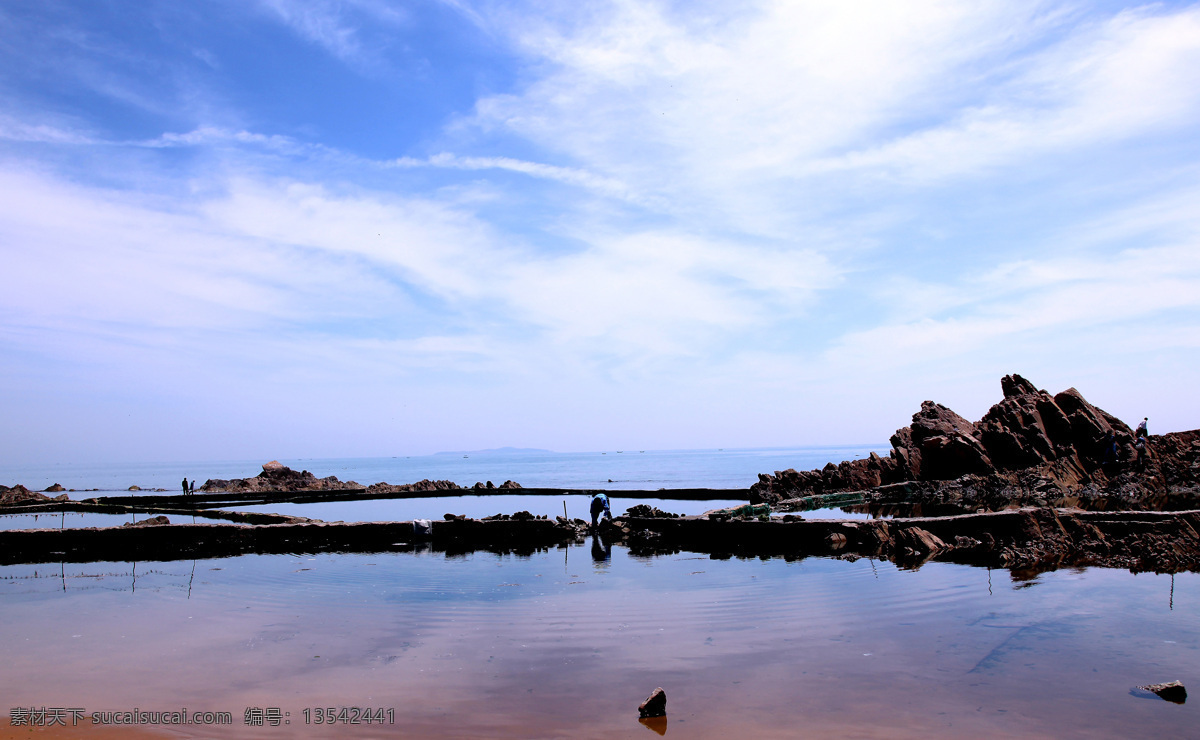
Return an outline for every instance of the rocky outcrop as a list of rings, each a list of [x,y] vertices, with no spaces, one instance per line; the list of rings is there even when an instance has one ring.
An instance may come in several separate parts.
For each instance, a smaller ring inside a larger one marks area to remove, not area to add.
[[[423,479],[414,483],[404,484],[391,484],[380,482],[367,487],[366,492],[370,494],[389,494],[396,493],[429,492],[462,490],[460,486],[452,481]]]
[[[209,479],[199,490],[207,492],[252,493],[267,492],[328,491],[363,491],[372,495],[382,495],[396,493],[429,492],[463,490],[457,483],[444,480],[435,481],[426,479],[413,483],[396,485],[380,482],[365,488],[355,481],[342,482],[335,476],[319,478],[307,470],[295,471],[275,461],[263,464],[263,470],[259,475],[252,478],[226,480],[222,479]],[[521,488],[519,484],[507,480],[499,489]],[[486,486],[482,483],[476,484],[476,488],[497,488],[489,481]]]
[[[306,470],[297,472],[275,461],[271,461],[263,465],[263,470],[259,475],[252,478],[225,480],[221,479],[209,479],[199,489],[206,492],[220,491],[244,493],[249,492],[303,491],[316,491],[362,489],[360,485],[352,481],[343,483],[333,476],[318,479],[315,475]]]
[[[55,501],[66,501],[70,499],[65,493],[53,498],[39,492],[31,491],[22,485],[18,484],[11,487],[0,485],[0,506],[16,506],[45,503]],[[60,486],[56,488],[52,485],[47,491],[63,490]]]
[[[1132,431],[1124,422],[1086,401],[1074,387],[1053,396],[1016,374],[1001,379],[1003,398],[974,424],[942,405],[926,400],[907,426],[892,435],[889,457],[876,455],[807,472],[778,471],[773,475],[761,474],[749,493],[751,503],[777,503],[783,500],[847,491],[864,491],[876,502],[904,501],[937,504],[958,503],[971,509],[1020,504],[1042,505],[1071,498],[1072,505],[1113,500],[1129,508],[1156,508],[1151,500],[1182,491],[1200,492],[1200,430],[1150,437],[1142,449],[1136,448]]]

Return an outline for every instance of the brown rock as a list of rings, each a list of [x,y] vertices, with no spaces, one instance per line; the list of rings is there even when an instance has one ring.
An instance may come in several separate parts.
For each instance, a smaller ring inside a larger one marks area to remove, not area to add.
[[[33,503],[45,502],[51,500],[45,494],[28,490],[25,486],[19,484],[0,492],[0,505],[7,505]]]
[[[928,401],[924,401],[920,411],[914,414],[910,432],[913,446],[920,451],[920,471],[916,478],[923,480],[946,480],[956,478],[968,473],[983,473],[991,470],[993,466],[979,438],[979,432],[973,424],[943,405]]]
[[[1176,680],[1171,682],[1141,686],[1137,688],[1154,693],[1165,700],[1180,704],[1185,703],[1187,696],[1186,688],[1180,681]]]
[[[658,717],[662,717],[666,715],[665,707],[666,703],[666,697],[663,689],[660,687],[654,690],[645,701],[640,704],[638,709],[640,718]]]
[[[52,492],[57,493],[65,491],[64,487],[57,483],[56,483],[43,490],[48,493]]]

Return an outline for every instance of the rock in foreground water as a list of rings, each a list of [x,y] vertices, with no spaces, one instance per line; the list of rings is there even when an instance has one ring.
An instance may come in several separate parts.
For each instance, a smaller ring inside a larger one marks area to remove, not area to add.
[[[1187,696],[1186,688],[1179,680],[1169,682],[1137,687],[1143,690],[1151,692],[1157,695],[1165,700],[1180,704],[1185,703]]]
[[[665,708],[666,700],[665,691],[660,687],[655,689],[647,699],[640,704],[638,709],[640,718],[657,717],[662,717],[666,715]]]

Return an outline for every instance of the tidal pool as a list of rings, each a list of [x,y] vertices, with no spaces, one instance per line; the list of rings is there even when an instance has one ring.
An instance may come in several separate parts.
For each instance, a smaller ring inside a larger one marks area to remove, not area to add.
[[[195,561],[0,566],[3,714],[24,707],[77,708],[90,713],[134,710],[229,712],[235,723],[222,727],[141,728],[170,737],[647,738],[664,729],[639,725],[636,706],[657,686],[668,693],[666,735],[682,738],[794,737],[1193,737],[1200,718],[1195,702],[1179,705],[1130,692],[1138,684],[1175,680],[1200,686],[1200,581],[1195,574],[1155,575],[1096,569],[1055,571],[1015,582],[1008,572],[931,562],[915,572],[869,559],[715,559],[690,553],[642,558],[591,543],[521,556],[477,553],[450,557],[437,552],[255,556]],[[315,708],[352,707],[392,710],[393,723],[315,725]],[[279,709],[280,726],[247,726],[257,710]],[[25,736],[0,717],[1,734]]]
[[[286,503],[252,504],[244,506],[226,505],[222,507],[231,510],[282,514],[333,521],[409,521],[415,519],[442,519],[445,513],[460,514],[473,518],[524,511],[551,519],[563,515],[565,505],[569,518],[589,519],[591,496],[580,495],[558,496],[518,494],[497,494],[318,502],[314,503]],[[618,492],[610,492],[610,503],[613,515],[620,515],[633,505],[644,504],[681,515],[697,515],[713,509],[745,505],[745,501],[725,499],[682,500],[649,498],[645,499],[621,498]]]

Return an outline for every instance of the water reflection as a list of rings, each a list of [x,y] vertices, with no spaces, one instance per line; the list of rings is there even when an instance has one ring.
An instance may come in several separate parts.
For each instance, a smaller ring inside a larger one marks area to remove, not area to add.
[[[6,675],[22,678],[4,685],[10,706],[85,706],[89,711],[158,706],[241,712],[248,706],[282,706],[295,720],[306,706],[382,706],[396,709],[397,725],[370,728],[372,737],[626,737],[636,732],[636,706],[650,688],[661,685],[671,695],[670,722],[689,737],[794,737],[798,726],[811,736],[968,737],[1038,736],[1061,737],[1189,736],[1200,719],[1200,707],[1138,701],[1128,688],[1190,676],[1200,644],[1200,578],[1195,574],[1158,575],[1083,569],[1042,573],[1036,589],[989,588],[990,577],[1012,580],[1008,573],[935,562],[911,572],[877,560],[714,558],[694,553],[637,558],[597,537],[574,552],[592,560],[592,576],[568,565],[571,547],[517,557],[477,551],[450,558],[438,552],[257,556],[169,563],[108,563],[0,567],[0,644],[5,645]],[[285,729],[233,728],[228,737],[286,738]]]
[[[664,716],[662,717],[639,718],[639,723],[661,736],[666,734],[668,723],[668,718]]]
[[[605,541],[597,534],[593,532],[591,536],[591,554],[598,571],[604,570],[604,565],[608,563],[611,559],[612,553],[612,547],[611,543]]]

